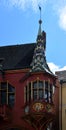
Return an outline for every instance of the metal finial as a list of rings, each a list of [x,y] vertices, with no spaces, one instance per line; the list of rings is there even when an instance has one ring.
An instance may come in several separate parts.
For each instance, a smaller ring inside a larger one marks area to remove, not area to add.
[[[40,14],[39,25],[38,35],[41,35],[41,26],[42,22],[41,17],[41,7],[39,5]]]
[[[42,22],[41,17],[41,7],[39,6],[40,13],[40,17],[39,24],[43,23]]]

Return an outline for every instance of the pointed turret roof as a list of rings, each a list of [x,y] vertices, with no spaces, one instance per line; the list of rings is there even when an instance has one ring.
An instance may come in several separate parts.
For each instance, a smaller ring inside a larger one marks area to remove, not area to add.
[[[42,22],[41,18],[41,14],[40,14],[39,27],[37,38],[36,42],[36,46],[34,50],[33,58],[30,66],[31,66],[31,68],[30,72],[37,72],[41,71],[46,72],[52,74],[53,74],[49,68],[47,63],[45,54],[46,46],[46,33],[45,32],[41,30],[41,26]],[[41,7],[40,9],[40,13],[41,13]]]

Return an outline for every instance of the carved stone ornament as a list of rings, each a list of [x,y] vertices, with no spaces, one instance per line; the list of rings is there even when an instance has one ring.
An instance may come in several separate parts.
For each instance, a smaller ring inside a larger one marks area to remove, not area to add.
[[[38,102],[34,104],[33,105],[33,110],[37,112],[39,112],[43,110],[44,108],[44,104],[39,102]]]

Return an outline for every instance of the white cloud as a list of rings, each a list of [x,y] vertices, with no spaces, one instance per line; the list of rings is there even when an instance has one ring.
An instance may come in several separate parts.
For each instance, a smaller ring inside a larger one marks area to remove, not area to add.
[[[66,31],[66,4],[65,6],[59,9],[59,24],[62,29]]]
[[[48,65],[51,71],[55,73],[55,71],[59,70],[59,66],[55,65],[55,64],[51,62],[49,63],[48,64]]]
[[[63,29],[65,32],[66,30],[66,0],[0,0],[0,4],[4,4],[4,5],[9,7],[7,8],[11,7],[15,7],[23,10],[27,10],[28,8],[32,8],[34,12],[35,10],[35,13],[38,9],[38,5],[39,5],[43,8],[41,9],[44,9],[46,5],[48,8],[48,5],[51,6],[53,13],[57,15],[59,27]]]
[[[66,0],[50,0],[54,11],[57,16],[58,20],[59,27],[65,31],[66,31]]]
[[[50,0],[46,3],[50,3],[49,4],[51,7],[53,11],[51,12],[55,13],[53,14],[57,16],[57,19],[59,27],[65,31],[66,31],[66,0]]]
[[[61,68],[60,66],[53,64],[55,63],[50,62],[49,64],[48,62],[48,65],[51,71],[54,73],[57,71],[61,71],[66,70],[66,66],[65,66]]]
[[[26,10],[27,8],[31,8],[35,11],[37,11],[38,7],[38,5],[41,5],[43,7],[45,4],[47,0],[3,0],[6,2],[0,2],[3,3],[7,3],[5,4],[9,6],[8,7],[12,6],[10,7],[16,7],[22,9],[22,10]]]

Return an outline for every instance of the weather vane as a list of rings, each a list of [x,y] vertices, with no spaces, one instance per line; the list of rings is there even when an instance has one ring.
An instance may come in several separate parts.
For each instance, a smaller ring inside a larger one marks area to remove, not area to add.
[[[37,5],[39,6],[40,14],[40,18],[39,23],[41,24],[42,23],[41,16],[41,6]]]
[[[41,18],[41,7],[39,5],[40,15],[40,20]]]

